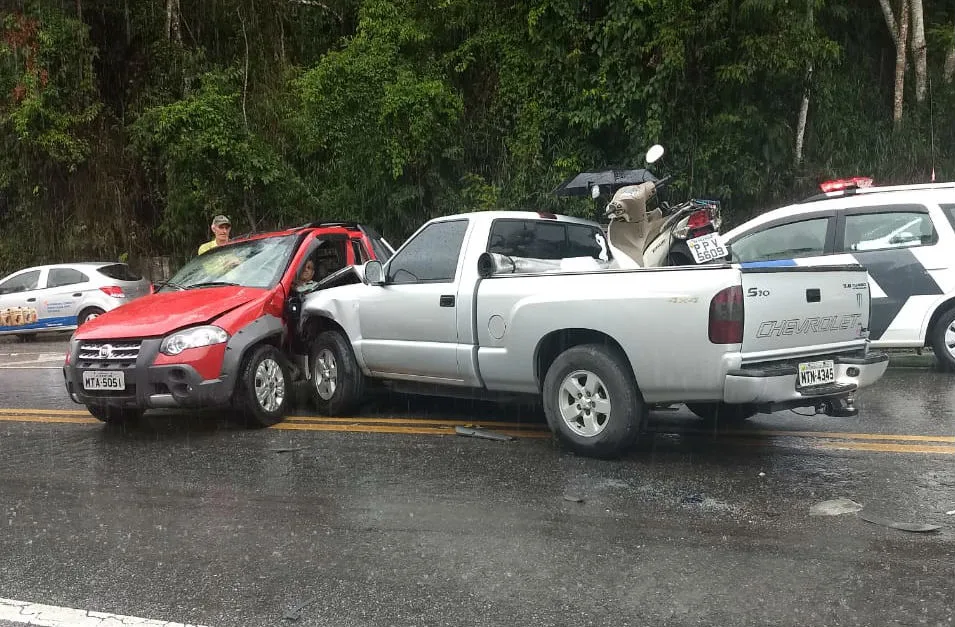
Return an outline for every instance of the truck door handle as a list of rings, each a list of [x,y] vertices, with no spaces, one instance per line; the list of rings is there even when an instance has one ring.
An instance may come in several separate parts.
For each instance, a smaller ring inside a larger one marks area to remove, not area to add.
[[[806,290],[806,301],[810,303],[821,302],[821,293],[820,289],[816,288],[811,288]]]
[[[75,293],[72,295],[74,298],[78,298],[82,296],[82,293]]]
[[[455,303],[455,295],[441,295],[440,298],[439,303],[441,307],[453,307]]]
[[[26,300],[26,302],[36,302],[37,299],[35,297],[31,297]]]

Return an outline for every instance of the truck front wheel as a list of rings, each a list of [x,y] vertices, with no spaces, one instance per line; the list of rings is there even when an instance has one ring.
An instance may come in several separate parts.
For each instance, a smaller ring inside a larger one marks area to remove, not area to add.
[[[312,344],[310,357],[311,381],[314,401],[319,412],[327,416],[337,416],[346,415],[356,409],[361,401],[365,387],[365,378],[348,341],[339,331],[325,331],[318,335]]]
[[[589,344],[570,348],[559,355],[547,371],[542,389],[544,410],[550,428],[570,449],[587,456],[605,458],[617,457],[631,447],[638,437],[647,414],[646,405],[622,356],[601,345]]]

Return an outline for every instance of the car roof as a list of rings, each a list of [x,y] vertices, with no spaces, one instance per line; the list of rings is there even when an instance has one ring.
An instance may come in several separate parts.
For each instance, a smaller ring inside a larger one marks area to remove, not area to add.
[[[23,272],[63,268],[77,268],[94,269],[112,265],[128,265],[123,262],[113,261],[89,262],[67,262],[61,263],[45,264],[13,270],[5,274],[0,275],[0,278]]]
[[[955,182],[951,183],[863,188],[850,193],[838,192],[815,196],[809,199],[764,212],[737,226],[723,234],[724,238],[731,239],[743,231],[748,231],[763,224],[782,219],[871,206],[879,206],[899,204],[917,204],[934,205],[942,203],[955,203]]]
[[[588,219],[540,211],[516,210],[486,210],[455,214],[432,219],[435,222],[476,217],[490,219],[499,219],[503,218],[516,219],[539,220],[555,220],[560,222],[580,224],[591,226],[600,227],[599,223]]]
[[[363,235],[362,229],[366,229],[374,233],[374,229],[358,223],[352,222],[313,222],[297,227],[263,233],[247,234],[231,239],[228,244],[299,234],[303,234],[313,232],[317,232],[330,234],[337,233],[351,235]]]

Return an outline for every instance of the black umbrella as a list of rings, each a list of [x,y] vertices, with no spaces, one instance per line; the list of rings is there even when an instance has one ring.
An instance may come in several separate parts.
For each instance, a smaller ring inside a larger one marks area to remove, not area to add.
[[[583,172],[570,177],[551,192],[559,196],[590,196],[592,185],[599,185],[602,193],[608,192],[612,194],[621,187],[629,185],[634,185],[649,181],[655,182],[659,180],[648,169],[629,169],[625,170],[609,170],[597,172]]]

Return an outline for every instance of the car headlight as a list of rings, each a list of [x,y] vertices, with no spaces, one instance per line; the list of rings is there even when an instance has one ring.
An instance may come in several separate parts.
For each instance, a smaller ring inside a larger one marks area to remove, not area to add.
[[[228,333],[218,326],[207,325],[192,328],[177,332],[165,338],[161,343],[160,352],[169,356],[177,355],[187,349],[208,346],[227,342],[229,337]]]

